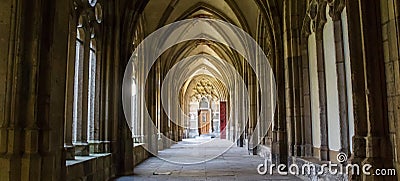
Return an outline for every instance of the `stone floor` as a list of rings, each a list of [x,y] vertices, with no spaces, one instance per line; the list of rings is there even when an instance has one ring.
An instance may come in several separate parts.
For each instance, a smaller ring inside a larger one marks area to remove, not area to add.
[[[116,179],[118,181],[127,181],[172,180],[300,180],[299,178],[292,176],[268,175],[259,175],[257,172],[257,167],[260,163],[264,163],[264,159],[258,156],[249,155],[246,149],[234,146],[225,152],[226,149],[230,144],[225,141],[217,139],[213,139],[201,144],[195,144],[191,141],[184,141],[177,144],[168,149],[161,151],[159,154],[163,159],[154,157],[148,159],[134,168],[134,176],[127,176]],[[223,152],[223,154],[215,158],[213,157],[219,152]],[[194,164],[188,164],[189,162],[201,162]],[[180,161],[185,161],[186,164],[178,163]],[[163,160],[165,159],[176,163],[173,163]],[[210,161],[200,161],[205,159]]]

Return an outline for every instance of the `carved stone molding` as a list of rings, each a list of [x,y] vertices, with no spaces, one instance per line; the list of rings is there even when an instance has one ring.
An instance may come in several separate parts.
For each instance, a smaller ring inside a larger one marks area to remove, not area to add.
[[[312,33],[311,26],[311,19],[308,15],[304,18],[303,22],[302,31],[301,30],[302,37],[307,38],[308,38],[308,36]]]
[[[302,35],[303,37],[307,37],[313,32],[317,33],[317,37],[319,37],[318,34],[322,35],[322,31],[324,26],[327,21],[326,12],[328,1],[331,1],[334,5],[336,0],[313,0],[312,0],[309,5],[307,11],[307,13],[303,21],[302,31]]]
[[[219,96],[216,90],[210,80],[204,78],[200,80],[199,80],[193,88],[191,98],[191,100],[195,100],[199,101],[202,97],[206,96],[210,96],[214,100],[219,98]]]
[[[323,28],[325,25],[325,24],[327,21],[326,13],[327,3],[325,0],[320,0],[318,4],[318,8],[317,15],[313,22],[313,26],[314,30],[317,34],[317,38],[318,36],[318,34],[321,33],[322,35]]]
[[[341,14],[345,6],[345,0],[327,0],[327,2],[329,6],[329,14],[334,21],[337,20],[341,19]]]

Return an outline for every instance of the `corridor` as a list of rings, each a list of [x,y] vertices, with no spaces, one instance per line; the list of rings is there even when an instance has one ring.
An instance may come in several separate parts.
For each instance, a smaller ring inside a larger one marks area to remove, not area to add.
[[[400,57],[400,0],[112,0],[5,0],[0,3],[0,181],[50,181],[167,180],[342,180],[362,181],[400,180]],[[278,175],[279,164],[291,168],[307,168],[308,174]],[[265,156],[276,174],[259,175],[256,168],[265,161]],[[328,163],[353,172],[337,172],[325,170]],[[320,168],[325,172],[310,174]]]
[[[186,164],[172,163],[156,157],[152,157],[135,167],[133,176],[127,176],[116,179],[116,181],[130,181],[175,180],[249,180],[301,180],[298,178],[293,176],[265,175],[259,175],[257,172],[257,167],[260,163],[264,163],[264,159],[256,155],[250,155],[245,147],[237,147],[234,145],[228,150],[216,158],[209,160],[216,153],[223,152],[227,146],[231,145],[231,142],[219,139],[201,139],[201,141],[197,141],[196,139],[186,139],[168,149],[159,152],[159,157],[166,158],[169,160],[173,157],[176,162],[180,160],[186,162],[192,161],[194,162],[205,159],[210,161],[193,164]]]

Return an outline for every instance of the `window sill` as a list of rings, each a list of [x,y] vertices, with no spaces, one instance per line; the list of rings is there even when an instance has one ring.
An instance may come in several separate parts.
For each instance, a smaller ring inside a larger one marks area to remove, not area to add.
[[[144,146],[146,144],[144,143],[133,143],[133,147],[136,148],[134,147]]]
[[[67,167],[72,166],[76,164],[78,164],[88,161],[95,159],[101,158],[102,157],[106,157],[111,155],[111,153],[103,153],[101,154],[91,154],[88,156],[75,156],[75,159],[73,160],[66,160],[66,165]]]

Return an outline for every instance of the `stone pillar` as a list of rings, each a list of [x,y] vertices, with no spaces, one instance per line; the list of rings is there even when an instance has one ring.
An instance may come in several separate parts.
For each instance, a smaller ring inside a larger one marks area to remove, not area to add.
[[[229,130],[231,135],[232,135],[232,140],[235,144],[238,136],[239,136],[237,133],[238,127],[237,127],[239,120],[239,115],[237,109],[238,110],[242,107],[239,107],[239,103],[238,103],[240,99],[239,98],[240,93],[238,90],[240,86],[237,86],[241,84],[239,82],[240,78],[236,76],[238,75],[234,75],[235,77],[233,81],[235,82],[234,92],[233,95],[231,95],[232,104],[231,104],[234,111],[232,113],[232,120],[230,120],[230,126],[233,128]],[[257,139],[256,137],[255,139]],[[250,89],[249,90],[250,92]]]
[[[400,37],[400,23],[399,25],[400,18],[400,14],[397,12],[400,8],[400,4],[398,1],[385,0],[381,1],[381,19],[383,39],[383,47],[384,57],[386,69],[386,83],[387,87],[388,107],[388,117],[390,134],[390,138],[394,152],[394,164],[397,169],[397,173],[400,173],[400,105],[400,89],[395,87],[400,87],[400,61],[399,63],[400,55],[399,41]],[[400,180],[400,174],[397,174],[397,180]]]
[[[301,99],[302,97],[300,93],[301,91],[300,87],[301,67],[301,58],[297,56],[298,57],[293,57],[292,64],[293,78],[292,76],[293,84],[293,107],[294,129],[295,133],[294,138],[295,136],[294,145],[294,155],[297,156],[301,156],[303,151],[302,150],[303,145],[302,144],[302,137],[303,129],[302,131],[301,103]],[[295,50],[296,48],[297,50],[297,44],[293,46]],[[295,41],[297,40],[292,40]]]
[[[248,114],[245,110],[248,105],[245,101],[247,94],[245,96],[245,91],[246,87],[244,86],[245,87],[239,87],[239,91],[235,92],[239,94],[239,98],[236,100],[239,102],[239,106],[238,110],[239,112],[238,116],[240,117],[236,118],[241,122],[240,128],[241,132],[239,144],[240,147],[243,147],[244,143],[244,140],[246,136],[246,132],[247,127],[246,123],[247,123],[246,117]],[[223,97],[221,101],[219,102],[220,122],[219,126],[221,130],[221,122],[223,126],[223,122],[221,120],[221,116],[226,116],[222,119],[225,119],[225,124],[227,124],[229,113],[228,115],[230,101],[233,101],[232,96],[234,95],[225,95],[228,97]],[[237,81],[241,81],[245,86],[244,82],[244,77],[240,76],[240,72],[238,72],[235,76],[235,80]],[[227,86],[225,91],[229,92],[229,88]],[[221,106],[221,102],[225,102],[223,104],[225,105]],[[220,108],[224,108],[224,112],[220,111],[223,110]],[[220,136],[223,135],[221,131],[220,132]],[[223,114],[220,113],[222,112]]]
[[[320,119],[320,128],[321,140],[320,155],[320,159],[321,161],[325,161],[329,160],[328,134],[327,113],[326,83],[324,55],[323,32],[322,28],[324,23],[322,23],[318,25],[319,27],[316,31],[316,38],[317,56],[317,60],[318,82],[319,97]]]
[[[353,164],[360,164],[365,159],[366,155],[366,141],[364,137],[367,136],[367,125],[366,121],[367,117],[365,113],[366,107],[364,78],[363,57],[361,41],[362,37],[357,34],[362,32],[362,27],[360,26],[359,7],[358,2],[354,1],[346,1],[347,19],[349,27],[348,28],[352,36],[349,36],[349,40],[351,65],[352,82],[353,98],[354,122],[353,150],[353,154],[349,161]],[[360,176],[353,175],[351,178],[353,180],[361,180]]]
[[[158,131],[154,129],[154,125],[157,125],[156,112],[156,104],[155,87],[156,78],[154,69],[152,69],[149,74],[147,78],[146,89],[145,93],[144,93],[146,97],[146,101],[143,103],[147,105],[148,112],[150,117],[146,118],[148,120],[144,121],[147,123],[146,128],[147,129],[146,133],[148,146],[150,150],[152,150],[153,153],[158,151]],[[147,114],[145,110],[144,111],[145,116]]]
[[[48,110],[48,113],[40,111],[39,112],[43,113],[43,120],[38,114],[38,118],[42,125],[42,140],[38,142],[43,144],[39,150],[42,155],[41,180],[62,180],[65,173],[65,157],[60,148],[63,144],[63,134],[59,134],[64,131],[64,124],[65,114],[64,110],[65,100],[65,92],[67,63],[68,30],[68,15],[72,9],[72,2],[46,1],[47,6],[43,7],[54,14],[47,16],[43,24],[45,29],[48,29],[42,34],[51,36],[48,40],[51,44],[44,43],[48,46],[41,46],[42,52],[48,60],[47,62],[42,62],[41,64],[43,72],[40,73],[43,78],[41,84],[37,87],[41,87],[48,85],[47,89],[49,92],[41,98],[41,102],[45,103],[47,108],[38,108],[38,110]],[[47,76],[44,72],[50,72]],[[48,28],[50,23],[52,28]],[[52,7],[56,10],[51,11]],[[45,65],[49,66],[48,69]]]
[[[366,102],[363,96],[365,96],[364,77],[364,71],[362,65],[362,48],[357,41],[361,41],[361,38],[357,35],[349,36],[351,66],[353,96],[354,118],[354,125],[353,148],[353,154],[350,159],[350,162],[354,164],[360,164],[366,155],[366,142],[364,138],[367,134],[366,116],[364,112],[366,107],[365,106]],[[362,33],[359,25],[360,21],[358,16],[359,10],[358,3],[354,1],[352,2],[346,2],[347,14],[348,12],[349,33],[353,34],[358,33]],[[353,180],[361,180],[360,176],[353,175],[351,178]]]
[[[170,110],[167,110],[161,109],[160,112],[161,113],[160,118],[160,124],[158,129],[159,129],[161,134],[165,136],[165,137],[170,139],[172,138],[168,136],[168,122],[170,118],[169,118],[165,112],[168,111],[170,115],[171,114]],[[166,146],[167,145],[165,141],[167,140],[163,139],[162,142],[160,142],[159,146],[160,150],[164,149]],[[173,105],[170,103],[174,101],[168,100],[168,102],[164,102],[164,104],[169,104],[169,107]],[[170,90],[168,90],[168,95],[169,93],[168,99],[169,99],[173,98],[171,96],[172,94]],[[161,101],[160,103],[160,107],[162,107]],[[164,79],[159,79],[162,80]],[[161,84],[162,86],[162,81]],[[161,95],[161,90],[160,93]]]
[[[74,94],[75,66],[76,52],[77,24],[76,26],[77,19],[76,14],[70,15],[69,26],[69,38],[68,51],[67,74],[66,86],[65,109],[65,122],[64,127],[65,125],[64,136],[64,147],[67,160],[73,160],[75,156],[75,148],[72,142],[73,133],[72,128],[73,130],[73,110]]]
[[[312,139],[312,135],[311,108],[310,86],[309,67],[308,44],[308,38],[310,34],[309,28],[310,26],[306,24],[308,30],[302,29],[308,32],[307,33],[303,31],[303,35],[301,47],[302,61],[302,85],[303,107],[302,115],[303,123],[302,121],[303,139],[304,152],[303,156],[307,157],[311,157],[312,155],[313,144]]]
[[[20,180],[20,160],[21,146],[22,144],[20,140],[22,130],[16,115],[12,113],[16,106],[17,87],[18,79],[12,79],[7,77],[17,77],[21,57],[16,55],[22,52],[19,51],[17,40],[21,39],[19,34],[24,30],[21,27],[21,19],[22,11],[16,11],[15,9],[22,9],[22,3],[14,1],[4,1],[0,7],[1,14],[0,19],[1,24],[0,35],[0,100],[3,104],[0,104],[0,165],[2,165],[0,170],[1,180]]]
[[[251,68],[247,66],[248,70],[248,84],[249,102],[250,108],[249,119],[249,123],[251,126],[250,128],[252,132],[251,138],[252,136],[252,141],[251,145],[252,149],[252,154],[257,156],[257,152],[259,140],[259,133],[257,129],[256,131],[257,121],[257,111],[258,113],[257,104],[257,86],[256,78]],[[235,136],[237,135],[233,135],[233,140],[234,142],[236,138]],[[232,122],[236,120],[230,120]]]
[[[350,155],[349,138],[349,129],[348,108],[347,93],[346,74],[345,59],[344,57],[343,34],[341,16],[341,12],[343,11],[344,5],[344,1],[336,0],[330,6],[330,16],[332,17],[334,29],[335,54],[336,60],[336,65],[337,79],[339,111],[340,131],[340,141],[341,147],[339,151],[345,153],[346,155]]]
[[[288,156],[294,156],[294,155],[295,133],[293,113],[293,94],[292,90],[293,78],[292,62],[293,60],[289,57],[287,57],[288,52],[285,52],[285,58],[284,62],[285,66],[284,70],[285,74],[285,103],[286,117],[285,117],[288,133],[287,131],[288,145]],[[288,32],[284,33],[287,34]]]
[[[393,168],[391,151],[385,148],[390,147],[388,135],[388,125],[386,113],[387,112],[386,93],[386,89],[384,71],[383,50],[381,46],[377,46],[382,42],[382,36],[380,20],[380,1],[366,0],[364,1],[346,1],[349,30],[352,36],[349,36],[350,54],[351,61],[352,77],[354,109],[355,121],[355,135],[353,138],[353,145],[354,155],[351,160],[352,163],[363,164],[370,164],[377,168]],[[352,176],[353,180],[375,180],[384,179],[375,175],[371,176],[367,176],[363,175],[362,177]]]
[[[111,153],[111,142],[112,120],[112,108],[111,110],[112,102],[112,81],[113,83],[112,76],[113,78],[112,71],[112,67],[113,57],[112,59],[113,51],[113,43],[112,45],[113,33],[111,23],[106,20],[103,22],[106,28],[103,30],[104,40],[103,52],[104,54],[102,60],[102,71],[101,78],[102,82],[101,86],[102,90],[101,94],[101,110],[102,118],[100,126],[100,137],[102,144],[101,148],[104,153]]]
[[[95,77],[93,81],[95,81],[94,94],[94,100],[93,98],[94,104],[94,109],[93,107],[94,113],[93,122],[92,133],[89,139],[90,141],[89,146],[90,144],[90,153],[103,153],[102,143],[100,137],[100,131],[101,133],[100,127],[102,120],[101,118],[100,120],[100,102],[101,82],[102,60],[101,55],[102,55],[100,38],[97,38],[100,34],[99,32],[97,36],[96,37],[96,53],[95,51],[96,61],[96,66]]]
[[[42,158],[39,154],[39,148],[44,145],[38,145],[39,141],[39,128],[44,128],[45,124],[45,120],[39,120],[43,114],[39,113],[38,118],[36,115],[37,107],[42,109],[40,111],[49,112],[48,107],[41,102],[41,97],[49,95],[49,87],[51,84],[43,85],[37,89],[36,86],[40,84],[42,78],[46,80],[45,75],[38,76],[45,67],[39,66],[43,61],[47,62],[48,60],[40,60],[41,54],[39,50],[40,44],[39,39],[42,39],[42,34],[41,29],[43,25],[42,15],[43,11],[41,2],[35,1],[30,1],[24,4],[36,10],[34,11],[28,11],[24,12],[28,15],[24,19],[24,29],[29,30],[30,33],[24,37],[24,46],[22,52],[23,56],[21,61],[25,61],[20,68],[22,75],[20,78],[26,78],[25,82],[20,80],[19,84],[26,84],[23,86],[19,85],[22,90],[20,90],[19,99],[21,105],[15,110],[18,110],[18,119],[22,120],[21,124],[23,131],[20,138],[23,146],[22,151],[20,177],[15,180],[41,180],[41,174]],[[38,91],[44,91],[39,93],[44,96],[38,97]],[[47,129],[40,131],[42,133],[48,131],[48,126]],[[45,140],[48,135],[45,135],[44,138]],[[39,123],[43,121],[44,125]],[[47,74],[50,72],[44,72]],[[48,108],[45,110],[42,108]]]
[[[285,49],[284,53],[285,71],[285,85],[286,113],[286,117],[288,132],[288,136],[289,156],[301,156],[302,133],[301,124],[301,106],[300,102],[301,98],[300,91],[300,81],[299,77],[301,77],[300,72],[301,59],[300,58],[300,39],[299,35],[300,33],[299,20],[299,16],[297,15],[295,10],[296,6],[294,3],[286,2],[284,10],[285,17],[283,17],[284,31],[284,38]]]
[[[104,50],[102,55],[105,55],[100,60],[101,64],[99,68],[100,70],[99,81],[99,85],[100,93],[98,101],[99,101],[99,118],[98,116],[99,122],[99,126],[98,135],[100,143],[99,148],[99,152],[103,152],[104,153],[106,152],[105,145],[105,141],[107,140],[105,136],[107,121],[108,120],[106,116],[107,109],[106,104],[107,106],[107,93],[106,95],[107,89],[107,75],[106,77],[108,67],[107,60],[106,55],[107,57],[106,51],[107,53],[107,46],[104,46]]]
[[[111,140],[111,148],[113,165],[115,165],[116,175],[125,175],[132,174],[133,170],[133,141],[131,133],[130,135],[130,130],[123,112],[122,99],[122,83],[125,70],[128,63],[128,59],[122,59],[121,54],[121,46],[122,42],[126,41],[125,37],[122,36],[121,28],[123,24],[121,21],[122,18],[118,12],[122,12],[125,7],[121,6],[117,3],[110,5],[108,11],[112,14],[116,14],[107,20],[108,25],[114,27],[110,31],[112,37],[111,44],[111,48],[110,65],[111,66],[110,73],[110,79],[111,81],[109,89],[110,92],[109,97],[110,105],[109,105]]]
[[[43,9],[53,13],[50,15],[45,15],[45,21],[43,21],[43,32],[42,36],[45,41],[49,41],[52,43],[43,43],[41,47],[43,57],[47,60],[41,59],[40,70],[39,76],[41,77],[37,87],[46,89],[46,91],[39,89],[38,99],[40,99],[37,109],[38,111],[38,120],[41,132],[42,130],[39,151],[42,154],[40,180],[63,180],[65,173],[65,156],[63,152],[60,148],[62,148],[64,139],[63,138],[65,113],[65,89],[66,81],[68,38],[68,32],[69,12],[73,9],[72,2],[66,1],[45,1]]]
[[[285,77],[283,57],[283,51],[282,53],[283,45],[279,42],[275,42],[277,48],[275,50],[274,54],[275,56],[273,60],[275,65],[273,68],[276,81],[277,85],[277,107],[274,119],[272,120],[274,121],[272,131],[273,129],[272,154],[272,162],[277,165],[282,163],[287,164],[288,155],[287,130],[286,125],[285,94]],[[279,33],[276,37],[280,37]]]
[[[0,50],[2,54],[0,71],[1,83],[7,85],[6,87],[0,86],[0,99],[3,100],[0,123],[0,162],[2,169],[0,169],[0,180],[61,180],[65,172],[65,158],[63,154],[63,138],[64,116],[65,82],[68,36],[68,20],[69,2],[43,1],[20,1],[18,2],[5,2],[5,9],[0,8],[5,14],[1,17],[2,27],[0,38],[2,43],[0,47],[4,48],[7,52]]]

